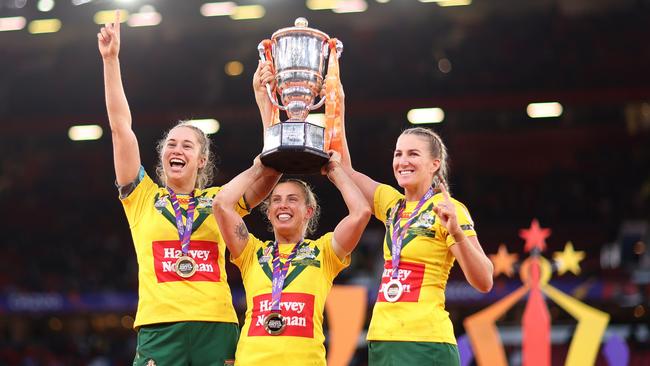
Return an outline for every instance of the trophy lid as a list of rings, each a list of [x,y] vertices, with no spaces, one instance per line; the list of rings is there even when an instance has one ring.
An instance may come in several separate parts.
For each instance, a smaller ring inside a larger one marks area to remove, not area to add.
[[[303,17],[300,17],[295,20],[293,27],[288,27],[280,29],[273,33],[271,39],[274,40],[279,37],[287,35],[293,33],[307,33],[326,40],[329,40],[329,35],[317,29],[312,28],[308,27],[308,23],[307,19]]]

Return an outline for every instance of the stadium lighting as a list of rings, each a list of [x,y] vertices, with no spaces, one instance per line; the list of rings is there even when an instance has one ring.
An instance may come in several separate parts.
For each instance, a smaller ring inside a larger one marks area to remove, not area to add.
[[[154,10],[150,11],[142,12],[131,14],[127,22],[130,27],[138,27],[155,26],[159,24],[162,19],[161,14]]]
[[[195,119],[187,121],[187,123],[196,127],[202,130],[206,134],[213,134],[219,131],[220,127],[220,123],[215,119]]]
[[[201,14],[206,17],[221,16],[229,16],[234,13],[235,9],[237,6],[233,1],[229,1],[227,2],[220,2],[206,3],[201,6],[200,11]]]
[[[238,76],[242,74],[244,69],[244,68],[243,64],[239,61],[231,61],[225,64],[225,73],[230,76]]]
[[[52,10],[55,4],[54,0],[39,0],[37,4],[37,9],[42,12],[48,12]]]
[[[471,4],[473,0],[442,0],[437,2],[437,6],[438,5],[442,7],[463,6],[467,6]]]
[[[93,19],[95,24],[102,25],[106,24],[111,23],[115,20],[115,10],[103,10],[95,13]],[[129,12],[123,9],[120,9],[120,23],[126,22],[129,18]]]
[[[13,31],[20,30],[24,28],[26,24],[26,19],[21,16],[16,17],[10,17],[0,18],[0,31]]]
[[[60,30],[62,24],[59,19],[42,19],[38,20],[34,20],[29,23],[28,28],[29,33],[33,34],[54,33]]]
[[[532,103],[527,106],[527,113],[529,117],[534,118],[546,118],[557,117],[561,116],[563,112],[563,108],[561,104],[557,102],[545,102],[543,103]]]
[[[234,10],[230,17],[234,20],[239,20],[258,19],[264,17],[265,13],[265,8],[261,5],[246,5],[244,6],[237,6]]]
[[[332,10],[336,13],[349,13],[362,12],[366,11],[368,6],[365,0],[351,0],[347,1],[339,1],[336,7]]]
[[[339,4],[339,0],[307,0],[306,3],[306,7],[311,10],[331,10],[337,8],[338,4]]]
[[[77,125],[71,127],[68,131],[69,138],[73,141],[80,141],[95,140],[99,139],[103,135],[103,131],[100,125]]]
[[[411,109],[407,114],[407,118],[410,123],[415,124],[441,123],[444,119],[444,111],[440,108],[420,108],[418,109]]]

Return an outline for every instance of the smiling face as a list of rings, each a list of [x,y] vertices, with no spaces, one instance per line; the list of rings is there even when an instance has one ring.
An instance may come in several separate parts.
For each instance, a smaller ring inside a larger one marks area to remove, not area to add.
[[[201,154],[202,148],[196,134],[191,128],[180,126],[172,129],[168,134],[161,151],[161,160],[167,185],[182,191],[182,193],[187,193],[195,187],[199,168],[205,167],[207,158]]]
[[[286,238],[303,237],[307,228],[309,221],[314,213],[314,208],[308,205],[303,188],[296,182],[285,182],[277,184],[270,196],[267,211],[267,218],[270,221],[276,235],[280,235]]]
[[[393,167],[394,175],[399,185],[406,190],[420,191],[424,187],[428,187],[432,184],[434,175],[440,166],[440,159],[433,158],[430,144],[426,139],[415,134],[403,134],[397,140],[396,147],[393,158]]]

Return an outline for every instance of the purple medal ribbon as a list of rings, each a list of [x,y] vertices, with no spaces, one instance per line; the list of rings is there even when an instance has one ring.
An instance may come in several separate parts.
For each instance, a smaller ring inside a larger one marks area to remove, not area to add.
[[[272,290],[272,298],[271,311],[280,311],[280,306],[281,294],[288,269],[292,261],[296,255],[299,247],[304,240],[300,240],[294,247],[288,258],[283,265],[281,265],[279,249],[279,245],[277,241],[273,243],[274,248],[273,255],[273,262],[272,260],[273,267]]]
[[[429,189],[420,200],[403,227],[400,226],[401,222],[401,217],[406,205],[406,199],[400,200],[394,210],[395,210],[392,221],[394,222],[392,236],[392,267],[393,271],[390,279],[397,279],[401,252],[404,235],[415,219],[423,205],[428,200],[434,195],[434,191],[431,186]]]
[[[182,252],[185,256],[189,252],[190,240],[194,218],[195,203],[194,196],[194,189],[191,193],[187,211],[187,219],[184,227],[183,222],[180,204],[176,195],[171,188],[167,187],[172,205],[175,215],[175,219],[181,245]]]

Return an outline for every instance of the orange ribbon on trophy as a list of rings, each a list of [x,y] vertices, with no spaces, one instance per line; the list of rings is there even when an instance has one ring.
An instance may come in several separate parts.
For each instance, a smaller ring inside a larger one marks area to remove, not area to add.
[[[325,81],[326,98],[325,103],[325,142],[324,146],[326,151],[331,150],[342,151],[342,133],[343,103],[343,92],[340,83],[339,59],[336,46],[337,42],[337,38],[331,38],[329,42],[330,53],[328,61],[328,69]]]
[[[264,53],[266,60],[271,61],[273,60],[272,55],[272,41],[268,39],[264,39],[262,43],[264,47]],[[278,107],[273,104],[272,108],[272,112],[271,121],[270,125],[274,125],[280,122],[280,112]],[[275,100],[277,105],[277,95],[274,89],[270,91],[273,93],[269,93]],[[273,62],[271,62],[271,71],[274,75],[275,73]]]

